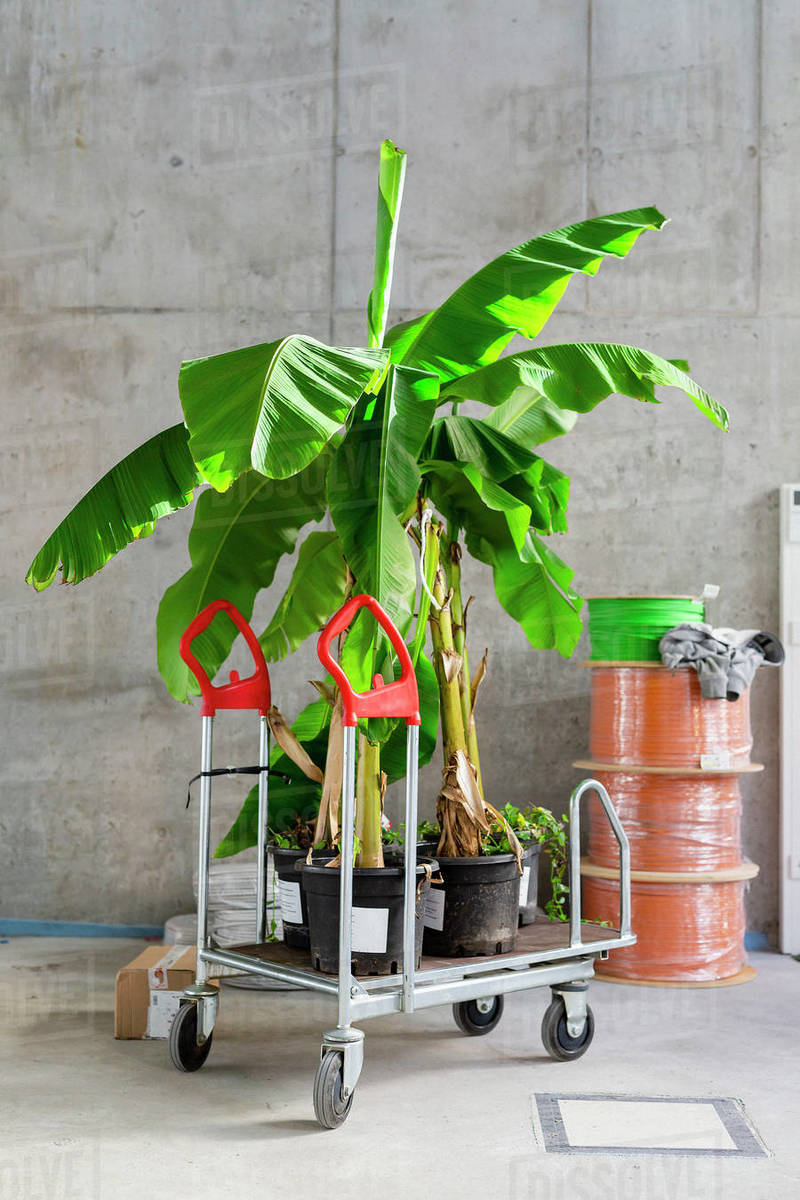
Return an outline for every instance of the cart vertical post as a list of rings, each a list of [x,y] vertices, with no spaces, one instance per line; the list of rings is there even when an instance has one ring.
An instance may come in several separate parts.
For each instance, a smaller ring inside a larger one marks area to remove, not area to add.
[[[209,773],[212,768],[213,716],[202,715],[201,779],[197,869],[197,918],[196,963],[195,979],[197,984],[204,984],[207,979],[207,965],[203,957],[208,941],[208,901],[209,879],[211,779]]]
[[[340,876],[339,939],[338,1022],[338,1029],[349,1029],[351,1009],[352,910],[355,786],[356,725],[343,725],[342,791]]]
[[[268,771],[262,769],[259,774],[258,787],[257,901],[256,940],[259,944],[266,940],[266,893],[267,859],[268,795]],[[267,716],[263,713],[259,714],[259,766],[264,768],[269,766],[269,730]]]
[[[406,726],[407,734],[406,795],[405,816],[405,855],[403,957],[403,1009],[408,1012],[414,1011],[414,989],[416,950],[416,843],[418,792],[418,760],[419,726],[412,724]]]

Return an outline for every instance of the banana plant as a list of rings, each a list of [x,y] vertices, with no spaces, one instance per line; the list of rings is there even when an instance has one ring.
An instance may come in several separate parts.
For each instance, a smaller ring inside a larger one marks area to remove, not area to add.
[[[422,704],[421,762],[432,756],[440,712],[445,759],[439,810],[443,852],[476,854],[493,810],[482,793],[474,702],[486,662],[469,678],[461,568],[464,551],[492,568],[497,599],[535,647],[570,655],[581,631],[581,599],[572,587],[573,573],[544,539],[565,531],[570,480],[541,457],[539,447],[573,429],[578,418],[615,392],[656,404],[656,386],[677,387],[719,428],[727,429],[727,413],[687,373],[686,364],[626,345],[587,343],[530,347],[502,357],[512,338],[536,339],[575,275],[594,276],[606,259],[625,258],[643,233],[661,229],[666,220],[656,208],[640,208],[586,220],[530,239],[494,259],[430,312],[388,329],[388,314],[407,155],[386,140],[380,150],[374,279],[367,306],[367,347],[330,347],[302,334],[182,364],[178,383],[183,419],[132,452],[85,495],[43,545],[28,571],[27,582],[42,590],[60,573],[71,584],[94,574],[124,546],[153,532],[158,519],[188,504],[201,487],[189,540],[190,568],[165,592],[157,615],[158,667],[171,695],[186,702],[194,685],[177,652],[180,633],[207,602],[222,596],[233,601],[247,618],[283,556],[296,555],[294,573],[260,639],[268,661],[283,658],[316,632],[351,589],[374,594],[407,639],[419,679]],[[402,730],[383,719],[365,724],[359,730],[358,829],[361,866],[382,866],[380,815],[385,782],[403,775]],[[362,613],[340,648],[343,665],[356,687],[367,687],[376,670],[390,675],[394,665],[388,647]],[[336,703],[329,681],[318,682],[319,695],[297,718],[293,731],[318,765]],[[234,629],[211,627],[194,648],[211,678],[230,652]],[[316,765],[313,781],[295,770],[283,804],[310,810],[324,793]],[[255,842],[253,792],[217,853],[230,854]]]

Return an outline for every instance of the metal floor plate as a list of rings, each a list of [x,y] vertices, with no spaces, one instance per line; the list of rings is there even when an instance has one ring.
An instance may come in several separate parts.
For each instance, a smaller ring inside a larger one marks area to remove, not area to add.
[[[768,1153],[745,1113],[741,1100],[727,1098],[642,1096],[638,1095],[566,1094],[538,1093],[535,1097],[544,1148],[547,1152],[565,1154],[714,1156],[730,1158],[763,1157]]]

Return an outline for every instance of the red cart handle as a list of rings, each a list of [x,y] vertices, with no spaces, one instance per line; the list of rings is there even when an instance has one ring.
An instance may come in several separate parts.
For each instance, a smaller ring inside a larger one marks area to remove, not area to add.
[[[180,639],[179,650],[181,656],[197,679],[203,699],[202,716],[214,716],[217,709],[256,709],[263,715],[267,714],[271,704],[271,692],[269,674],[260,644],[249,624],[233,604],[224,600],[217,600],[210,603],[194,618]],[[230,671],[230,683],[218,686],[212,685],[206,672],[191,650],[191,642],[209,626],[216,615],[221,612],[225,612],[244,636],[254,660],[255,672],[242,681],[237,670]]]
[[[362,593],[349,599],[329,621],[319,638],[318,657],[337,682],[343,699],[343,725],[356,726],[358,717],[404,717],[407,725],[420,725],[420,719],[417,680],[408,650],[398,630],[376,599]],[[364,694],[354,691],[340,665],[330,653],[331,641],[347,628],[358,611],[364,607],[370,610],[387,635],[401,663],[401,678],[387,685],[380,674],[374,676],[372,689]]]

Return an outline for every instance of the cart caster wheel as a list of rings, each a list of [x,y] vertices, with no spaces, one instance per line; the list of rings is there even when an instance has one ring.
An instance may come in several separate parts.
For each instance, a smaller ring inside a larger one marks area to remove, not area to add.
[[[315,1115],[320,1125],[327,1129],[334,1129],[342,1125],[349,1115],[354,1095],[352,1090],[347,1100],[342,1097],[342,1082],[343,1056],[335,1051],[329,1051],[323,1054],[315,1076],[313,1098]]]
[[[556,1060],[567,1061],[581,1057],[590,1046],[594,1033],[594,1019],[592,1010],[587,1004],[587,1014],[583,1030],[577,1037],[573,1037],[568,1033],[566,1010],[563,1000],[559,997],[552,1000],[545,1011],[541,1028],[542,1041],[547,1052]]]
[[[196,1003],[189,1002],[181,1005],[171,1027],[169,1037],[169,1052],[173,1064],[179,1071],[192,1072],[199,1070],[204,1064],[211,1050],[213,1032],[201,1046],[197,1042],[197,1017],[198,1011]]]
[[[480,1036],[488,1033],[496,1027],[500,1020],[504,1009],[504,998],[502,994],[494,997],[457,1003],[453,1005],[453,1014],[456,1024],[462,1032],[469,1036]]]

